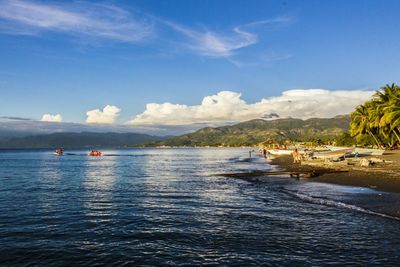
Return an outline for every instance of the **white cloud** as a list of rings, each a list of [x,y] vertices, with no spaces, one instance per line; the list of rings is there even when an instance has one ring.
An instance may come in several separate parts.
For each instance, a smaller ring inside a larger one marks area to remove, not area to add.
[[[50,32],[65,33],[84,38],[90,37],[89,41],[96,40],[111,40],[123,42],[138,43],[149,40],[165,26],[175,34],[169,35],[165,38],[175,43],[181,43],[187,49],[199,55],[218,58],[227,58],[233,56],[237,50],[259,43],[259,34],[262,29],[273,30],[291,23],[294,19],[287,17],[280,17],[257,21],[232,27],[227,30],[211,30],[206,28],[200,29],[179,24],[175,22],[164,20],[153,15],[129,11],[111,4],[95,3],[88,1],[79,1],[67,2],[63,1],[43,2],[36,0],[29,1],[15,0],[0,0],[0,32],[18,35],[37,35],[42,32]],[[165,44],[165,40],[158,38],[156,44]]]
[[[197,52],[203,55],[214,57],[227,57],[232,55],[234,51],[251,45],[256,43],[258,38],[255,34],[248,32],[242,31],[238,28],[233,29],[234,35],[222,34],[218,34],[214,32],[210,31],[197,31],[181,26],[172,23],[174,29],[184,34],[192,40],[189,44],[188,47]]]
[[[293,20],[285,17],[274,18],[274,19],[258,21],[234,27],[231,31],[222,33],[213,31],[206,29],[202,30],[198,30],[185,26],[170,21],[160,20],[166,25],[178,32],[179,32],[189,39],[186,45],[190,49],[202,55],[213,57],[219,57],[226,58],[232,56],[236,50],[250,46],[258,42],[258,35],[250,30],[260,26],[268,27],[287,24]]]
[[[154,103],[147,104],[144,112],[134,117],[129,123],[135,125],[183,125],[198,124],[221,125],[228,123],[237,122],[253,119],[260,118],[267,114],[276,113],[281,117],[291,117],[305,119],[315,117],[332,117],[337,115],[350,113],[356,106],[370,99],[375,91],[363,91],[359,90],[353,91],[347,90],[337,91],[333,91],[321,89],[300,89],[284,91],[280,96],[265,98],[255,103],[248,103],[242,99],[240,93],[228,91],[222,91],[215,95],[206,96],[200,105],[195,105],[191,106],[179,104],[165,103],[160,104]]]
[[[134,19],[129,12],[115,6],[102,4],[94,4],[82,2],[49,4],[45,4],[33,1],[20,1],[16,0],[4,1],[0,1],[0,18],[7,23],[1,23],[1,31],[16,34],[32,34],[39,31],[52,31],[65,32],[81,36],[85,36],[133,43],[142,41],[151,35],[153,28],[152,24],[144,20]]]
[[[59,114],[51,115],[53,114],[44,114],[41,119],[41,121],[52,122],[62,122],[63,120],[62,116]]]
[[[121,110],[121,109],[115,106],[109,105],[108,105],[103,108],[103,110],[97,109],[91,110],[86,113],[87,117],[86,122],[89,123],[93,123],[110,124],[114,123],[118,117]]]

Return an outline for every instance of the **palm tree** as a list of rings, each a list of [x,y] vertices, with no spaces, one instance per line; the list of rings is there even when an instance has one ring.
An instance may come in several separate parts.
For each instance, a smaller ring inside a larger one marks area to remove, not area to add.
[[[374,138],[376,144],[380,147],[382,143],[391,147],[395,146],[396,144],[400,145],[400,87],[393,83],[390,85],[388,84],[375,93],[372,99],[363,105],[357,107],[355,111],[351,115],[351,119],[350,129],[353,136],[361,137],[363,135],[367,134]]]
[[[390,85],[388,84],[383,87],[381,87],[381,91],[377,91],[374,95],[374,98],[380,101],[385,102],[389,102],[395,100],[395,101],[399,101],[400,100],[400,96],[399,91],[400,87],[393,83]]]
[[[389,134],[394,134],[396,137],[398,142],[400,143],[400,87],[394,84],[388,85],[382,88],[382,92],[378,91],[375,95],[377,104],[379,108],[381,114],[380,124],[379,122],[380,127],[388,129]]]
[[[353,136],[358,136],[362,135],[367,134],[371,135],[374,139],[378,147],[382,147],[378,139],[373,132],[373,123],[372,123],[370,110],[372,109],[371,106],[372,105],[370,101],[362,105],[358,106],[355,111],[351,114],[351,118],[350,131]]]

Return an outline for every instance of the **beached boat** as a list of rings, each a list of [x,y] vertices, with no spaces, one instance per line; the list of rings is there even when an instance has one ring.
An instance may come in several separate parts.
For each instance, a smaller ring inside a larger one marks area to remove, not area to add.
[[[294,149],[265,149],[272,155],[292,155],[292,154],[294,151]],[[299,148],[298,152],[301,154],[304,154],[305,152],[304,150],[300,150]]]
[[[324,159],[335,159],[343,157],[348,157],[352,155],[354,151],[354,149],[341,149],[343,150],[327,151],[319,151],[313,152],[312,156],[313,158]]]
[[[330,146],[325,146],[329,149],[333,151],[341,150],[346,149],[354,149],[354,153],[360,155],[370,155],[379,156],[384,154],[385,150],[383,149],[362,148],[355,147],[353,148],[346,147]]]
[[[384,154],[385,150],[383,149],[376,149],[360,148],[355,148],[355,153],[358,153],[360,155],[370,155],[379,156]]]
[[[292,149],[267,149],[268,153],[272,154],[273,155],[290,155],[295,151]]]

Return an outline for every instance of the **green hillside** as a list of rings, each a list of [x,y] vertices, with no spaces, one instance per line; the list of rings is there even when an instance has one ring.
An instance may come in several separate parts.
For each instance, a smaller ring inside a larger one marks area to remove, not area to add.
[[[231,126],[227,126],[214,128],[210,127],[201,129],[193,133],[183,135],[157,142],[153,142],[146,145],[151,146],[247,146],[256,145],[269,139],[280,141],[284,140],[303,141],[310,141],[318,139],[326,139],[333,138],[347,131],[349,127],[350,120],[349,116],[345,115],[327,119],[323,118],[314,118],[306,120],[296,119],[291,118],[268,121],[258,119],[244,122]]]

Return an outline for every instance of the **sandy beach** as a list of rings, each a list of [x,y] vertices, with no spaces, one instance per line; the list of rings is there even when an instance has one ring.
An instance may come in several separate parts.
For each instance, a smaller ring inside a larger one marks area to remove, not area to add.
[[[267,159],[269,164],[274,165],[279,169],[285,171],[316,171],[320,172],[327,171],[346,171],[348,172],[328,173],[311,178],[302,178],[304,181],[317,182],[368,188],[385,192],[400,193],[400,151],[391,151],[380,157],[365,157],[368,158],[380,158],[383,162],[376,163],[371,166],[363,167],[357,165],[346,165],[340,162],[332,164],[328,164],[320,161],[305,161],[300,164],[294,164],[291,156],[280,156]],[[366,200],[364,204],[371,210],[400,218],[400,199],[397,194],[378,194],[375,198]]]
[[[360,163],[346,164],[346,162],[328,163],[316,160],[304,161],[301,164],[293,163],[291,156],[284,156],[269,158],[268,160],[271,165],[278,166],[280,169],[288,171],[311,171],[316,170],[320,171],[329,170],[336,170],[340,171],[345,170],[348,172],[336,173],[327,173],[313,178],[309,178],[309,180],[344,185],[366,187],[383,191],[394,192],[400,192],[400,151],[390,151],[381,156],[363,157],[366,159],[378,159],[383,162],[378,162],[366,167],[359,166]]]

